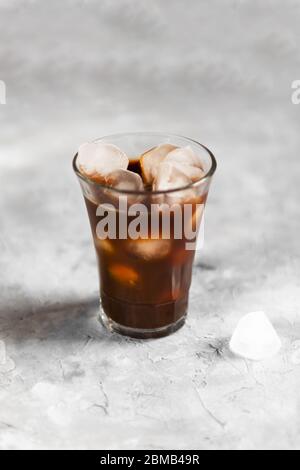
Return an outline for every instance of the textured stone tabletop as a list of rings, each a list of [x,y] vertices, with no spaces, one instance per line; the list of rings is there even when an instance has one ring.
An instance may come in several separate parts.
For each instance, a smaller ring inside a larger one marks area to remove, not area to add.
[[[6,83],[6,105],[0,105],[0,449],[167,449],[300,449],[300,355],[299,142],[300,106],[291,104],[291,82],[300,78],[299,1],[259,1],[197,2],[129,0],[122,2],[73,1],[44,3],[0,1],[0,79]],[[97,322],[98,292],[96,265],[86,213],[78,185],[71,168],[71,159],[80,142],[111,133],[132,130],[153,130],[178,133],[198,139],[215,151],[219,167],[213,183],[206,212],[205,249],[196,258],[188,319],[186,326],[168,338],[143,342],[108,334]],[[255,363],[234,357],[228,350],[228,340],[240,316],[254,310],[265,310],[284,343],[280,354],[269,361]]]

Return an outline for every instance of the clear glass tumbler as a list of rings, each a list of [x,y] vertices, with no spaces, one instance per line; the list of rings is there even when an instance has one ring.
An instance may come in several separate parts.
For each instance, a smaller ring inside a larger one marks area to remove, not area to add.
[[[187,186],[165,191],[128,191],[107,186],[91,181],[80,173],[76,164],[77,154],[73,159],[73,168],[79,180],[87,208],[98,262],[100,285],[100,320],[111,331],[137,338],[151,338],[165,336],[175,331],[183,325],[187,316],[189,290],[192,277],[192,268],[196,246],[196,239],[207,198],[211,180],[216,168],[216,161],[213,155],[206,147],[195,141],[184,137],[154,133],[129,133],[108,136],[97,140],[117,145],[129,156],[130,164],[129,169],[135,170],[139,164],[138,159],[141,154],[163,142],[172,144],[180,147],[189,146],[201,157],[205,174],[203,178]],[[114,230],[103,230],[108,227],[109,221],[114,225]]]

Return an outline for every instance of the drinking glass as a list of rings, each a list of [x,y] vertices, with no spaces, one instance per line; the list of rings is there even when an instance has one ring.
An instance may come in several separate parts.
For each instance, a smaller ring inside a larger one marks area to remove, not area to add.
[[[95,247],[98,265],[100,286],[100,320],[110,331],[137,338],[153,338],[167,335],[179,329],[185,322],[188,309],[188,299],[192,276],[192,268],[196,247],[196,240],[212,177],[216,168],[216,161],[212,153],[205,147],[194,140],[179,136],[166,134],[145,132],[111,135],[95,140],[114,144],[128,155],[130,162],[129,169],[138,170],[140,155],[163,142],[180,147],[190,146],[196,154],[201,157],[204,175],[201,179],[183,187],[161,191],[132,191],[114,188],[93,181],[81,174],[77,167],[77,154],[74,158],[73,166],[81,187],[87,209]],[[115,227],[108,230],[109,221]],[[137,216],[141,224],[138,228]],[[143,230],[138,230],[142,224]]]

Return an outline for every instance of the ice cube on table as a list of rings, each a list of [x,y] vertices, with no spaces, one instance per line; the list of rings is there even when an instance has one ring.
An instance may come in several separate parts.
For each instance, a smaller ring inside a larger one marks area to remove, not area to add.
[[[125,153],[115,145],[103,142],[98,142],[84,143],[79,147],[77,159],[77,166],[80,172],[85,176],[97,182],[103,182],[104,177],[108,174],[116,170],[121,169],[126,170],[129,164],[129,160]]]
[[[153,239],[150,238],[146,239],[128,240],[127,244],[129,252],[138,257],[148,261],[153,260],[159,260],[167,256],[171,251],[171,244],[170,240],[164,239]]]
[[[151,149],[143,154],[140,159],[140,162],[142,173],[143,178],[146,184],[152,184],[152,183],[156,177],[158,167],[163,161],[169,152],[170,152],[177,148],[176,146],[166,143],[165,144],[161,144]]]
[[[248,313],[240,320],[232,336],[229,347],[232,352],[238,356],[257,361],[267,359],[272,357],[279,352],[281,345],[281,341],[276,332],[272,324],[263,311]]]

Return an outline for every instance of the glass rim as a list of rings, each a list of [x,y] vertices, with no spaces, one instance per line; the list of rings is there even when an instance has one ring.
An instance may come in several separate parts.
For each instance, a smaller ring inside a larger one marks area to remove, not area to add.
[[[212,177],[216,170],[217,166],[217,162],[214,155],[206,146],[195,140],[181,135],[157,132],[125,132],[123,133],[119,133],[103,136],[92,141],[90,141],[95,143],[105,139],[110,139],[129,136],[154,136],[178,139],[183,139],[199,146],[207,152],[211,160],[211,165],[208,171],[199,179],[184,186],[166,190],[143,191],[119,189],[105,184],[93,181],[81,173],[77,167],[76,161],[78,156],[78,151],[73,158],[73,170],[79,178],[87,183],[99,188],[105,189],[119,194],[128,195],[163,195],[196,188],[206,180]]]

